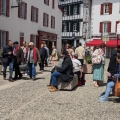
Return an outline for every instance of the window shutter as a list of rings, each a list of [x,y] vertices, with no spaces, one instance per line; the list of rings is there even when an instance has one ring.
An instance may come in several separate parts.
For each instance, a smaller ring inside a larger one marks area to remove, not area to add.
[[[111,32],[111,22],[108,22],[108,32]]]
[[[79,10],[81,9],[79,9],[80,7],[78,3],[77,8],[77,14],[79,14]]]
[[[100,27],[99,32],[102,33],[103,29],[103,24],[104,23],[100,22]]]
[[[9,33],[10,32],[6,31],[6,46],[7,44],[7,43],[9,39]]]
[[[30,42],[33,42],[33,35],[31,33],[30,38]]]
[[[39,10],[38,12],[38,8],[36,8],[36,21],[38,24],[38,16],[39,18],[38,14]]]
[[[2,12],[2,0],[0,0],[0,16]]]
[[[115,32],[117,32],[117,25],[119,22],[120,21],[116,21],[116,25]]]
[[[54,18],[54,29],[55,27],[55,16]]]
[[[55,2],[55,0],[52,0],[52,8],[54,8]]]
[[[112,3],[110,3],[109,6],[109,14],[112,14]]]
[[[31,21],[33,21],[34,13],[33,15],[34,11],[34,7],[32,6],[31,6]]]
[[[51,15],[51,29],[52,27],[52,23],[53,17]]]
[[[104,4],[101,4],[101,9],[100,14],[103,15],[104,11]]]
[[[73,32],[73,22],[71,22],[70,25],[70,32]]]
[[[69,6],[67,6],[67,16],[69,16]]]
[[[43,26],[45,26],[45,13],[43,13]]]
[[[49,25],[49,15],[47,13],[47,28]]]
[[[62,25],[62,32],[64,32],[64,25]]]
[[[0,31],[0,50],[1,48],[1,29]]]
[[[79,21],[77,24],[77,33],[79,30]]]
[[[44,0],[45,5],[46,4],[46,0]]]
[[[18,8],[18,17],[21,18],[21,5],[19,3]]]
[[[49,5],[49,0],[48,1],[48,7]]]
[[[24,18],[27,19],[27,3],[25,3],[25,11]]]
[[[10,0],[6,0],[6,16],[9,17],[10,15]]]

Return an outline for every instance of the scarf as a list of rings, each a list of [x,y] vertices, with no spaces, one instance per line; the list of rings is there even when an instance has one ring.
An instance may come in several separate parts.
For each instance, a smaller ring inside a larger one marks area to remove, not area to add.
[[[37,58],[36,54],[37,52],[37,48],[35,46],[33,49],[33,58],[36,62]]]
[[[16,56],[16,52],[19,50],[19,46],[13,49],[15,50],[13,51]]]

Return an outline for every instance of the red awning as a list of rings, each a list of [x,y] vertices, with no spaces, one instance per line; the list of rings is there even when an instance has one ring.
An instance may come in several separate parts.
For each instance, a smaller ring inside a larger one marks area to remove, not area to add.
[[[94,40],[89,42],[85,44],[87,45],[85,46],[98,46],[102,44],[103,42],[104,44],[103,40],[99,39],[92,39]]]
[[[117,47],[117,40],[109,40],[106,44],[107,47]],[[118,45],[120,45],[120,38],[118,41]]]

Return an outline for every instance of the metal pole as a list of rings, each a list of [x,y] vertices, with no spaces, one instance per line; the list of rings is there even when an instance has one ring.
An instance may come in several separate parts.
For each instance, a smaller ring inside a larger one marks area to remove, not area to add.
[[[117,49],[118,47],[118,34],[117,36]]]

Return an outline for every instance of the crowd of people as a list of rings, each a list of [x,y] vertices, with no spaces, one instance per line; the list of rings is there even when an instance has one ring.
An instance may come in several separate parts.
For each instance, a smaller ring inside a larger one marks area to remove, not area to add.
[[[24,46],[19,46],[18,40],[12,44],[12,40],[9,40],[7,46],[3,47],[2,57],[3,67],[4,67],[3,72],[3,79],[6,80],[6,70],[8,65],[10,70],[9,75],[9,82],[13,82],[18,79],[21,79],[23,75],[22,74],[19,66],[22,64],[27,64],[28,66],[28,70],[25,70],[25,75],[29,75],[31,79],[35,80],[36,78],[36,66],[38,62],[40,69],[41,72],[45,71],[44,70],[44,66],[48,66],[48,64],[52,62],[53,64],[53,69],[51,73],[51,78],[50,83],[48,87],[51,93],[57,91],[58,82],[58,78],[63,82],[69,82],[74,79],[73,78],[74,74],[77,74],[78,78],[78,86],[84,86],[85,84],[85,75],[83,71],[83,67],[85,59],[85,55],[89,56],[90,55],[92,56],[93,74],[93,79],[94,85],[95,87],[99,87],[101,80],[103,83],[104,78],[104,74],[105,56],[105,44],[101,44],[99,47],[95,47],[95,48],[92,54],[90,53],[89,49],[84,50],[86,49],[83,48],[81,43],[80,42],[77,48],[72,47],[68,44],[66,44],[66,46],[61,52],[62,57],[63,55],[63,60],[59,67],[56,63],[59,59],[58,52],[54,45],[53,47],[52,45],[52,50],[51,54],[50,51],[46,44],[41,44],[41,46],[39,50],[35,47],[33,42],[30,42],[28,45],[24,40],[23,45]],[[108,68],[108,80],[105,93],[101,97],[100,95],[99,101],[102,102],[107,102],[112,88],[112,93],[114,96],[114,89],[117,77],[118,78],[120,78],[120,46],[118,46],[118,48],[113,50],[111,55],[110,62]],[[13,71],[15,71],[15,75],[13,79]]]
[[[39,50],[35,47],[33,42],[30,42],[28,45],[25,40],[23,43],[23,46],[20,46],[17,40],[13,44],[11,40],[9,40],[7,46],[3,47],[2,55],[3,69],[3,79],[6,80],[6,74],[7,66],[9,66],[9,81],[12,82],[17,81],[15,80],[21,79],[23,75],[22,74],[20,70],[20,65],[22,65],[27,64],[28,68],[28,69],[24,71],[25,73],[25,75],[29,75],[31,79],[35,80],[36,78],[36,67],[38,63],[40,67],[40,71],[43,72],[44,70],[44,66],[48,66],[49,62],[53,61],[53,66],[57,65],[56,64],[57,59],[58,61],[57,50],[56,51],[55,46],[52,46],[53,50],[52,49],[51,55],[49,49],[46,44],[41,44],[41,48]],[[15,71],[15,75],[13,78],[13,71]]]

